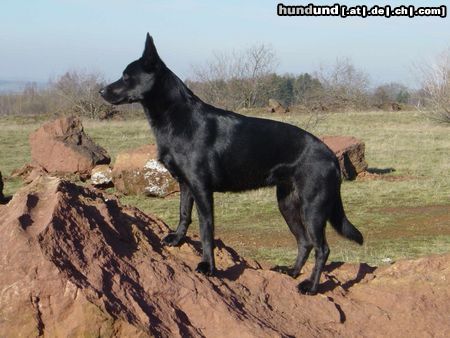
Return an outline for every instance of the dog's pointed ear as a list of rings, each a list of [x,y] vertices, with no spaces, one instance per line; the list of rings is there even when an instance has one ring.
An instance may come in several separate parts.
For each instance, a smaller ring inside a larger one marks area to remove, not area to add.
[[[144,51],[142,57],[143,60],[145,65],[149,67],[153,65],[159,61],[159,57],[155,46],[152,38],[149,33],[147,33]]]

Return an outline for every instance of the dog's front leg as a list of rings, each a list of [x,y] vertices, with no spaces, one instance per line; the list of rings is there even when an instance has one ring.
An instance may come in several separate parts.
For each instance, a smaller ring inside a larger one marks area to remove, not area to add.
[[[176,231],[170,233],[163,239],[163,243],[170,246],[176,246],[180,244],[182,240],[185,236],[187,232],[188,228],[192,221],[191,217],[194,200],[193,196],[189,188],[186,183],[180,181],[180,217],[178,226]]]
[[[199,218],[200,232],[202,247],[202,260],[198,265],[196,269],[197,272],[207,275],[211,275],[215,272],[214,249],[214,225],[213,196],[213,192],[206,189],[194,188],[192,192],[194,196],[195,201]]]

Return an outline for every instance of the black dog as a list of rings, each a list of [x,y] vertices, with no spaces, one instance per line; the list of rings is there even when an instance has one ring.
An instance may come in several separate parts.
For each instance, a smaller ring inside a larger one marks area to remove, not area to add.
[[[179,78],[169,70],[160,58],[151,37],[147,34],[145,49],[142,57],[128,65],[119,80],[103,88],[100,93],[106,101],[115,104],[138,102],[142,104],[156,138],[160,160],[180,184],[180,218],[177,230],[163,239],[166,245],[177,246],[185,235],[191,220],[191,212],[195,201],[199,218],[203,256],[195,271],[209,275],[213,274],[215,269],[214,254],[214,227],[213,192],[240,191],[269,186],[276,186],[279,208],[298,244],[298,254],[292,274],[298,276],[313,247],[316,257],[315,264],[311,277],[300,284],[299,289],[303,294],[316,294],[320,276],[329,254],[329,249],[325,237],[325,226],[328,219],[339,233],[360,244],[364,243],[362,235],[346,218],[340,196],[341,174],[337,159],[331,150],[321,141],[307,132],[292,125],[265,119],[247,117],[206,104],[193,94]]]

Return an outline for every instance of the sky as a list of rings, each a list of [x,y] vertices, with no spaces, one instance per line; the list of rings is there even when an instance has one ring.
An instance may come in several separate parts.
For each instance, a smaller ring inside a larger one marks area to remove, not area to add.
[[[147,31],[152,35],[160,55],[167,65],[183,80],[193,75],[192,66],[205,64],[215,51],[238,51],[262,43],[272,46],[278,58],[277,72],[297,74],[316,71],[321,65],[333,64],[337,58],[350,58],[356,67],[365,71],[374,85],[393,81],[414,86],[418,80],[414,67],[423,62],[429,62],[437,55],[450,46],[450,18],[429,17],[399,18],[279,17],[275,10],[280,1],[258,0],[236,1],[164,0],[3,0],[0,13],[0,80],[45,81],[56,77],[69,70],[77,70],[102,73],[106,80],[113,80],[119,77],[127,64],[141,56]],[[446,4],[447,0],[403,1],[343,1],[339,3],[347,6],[382,4],[396,5],[435,6]],[[317,5],[333,5],[335,1],[312,1],[282,1],[287,5],[305,5],[311,2]]]

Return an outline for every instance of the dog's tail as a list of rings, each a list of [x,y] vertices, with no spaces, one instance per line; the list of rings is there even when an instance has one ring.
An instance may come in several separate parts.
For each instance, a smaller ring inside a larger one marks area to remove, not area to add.
[[[330,222],[334,229],[340,234],[348,239],[352,240],[356,242],[362,246],[364,240],[363,236],[359,230],[348,220],[345,214],[341,198],[340,193],[339,193],[335,204],[330,217]]]

